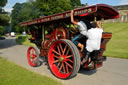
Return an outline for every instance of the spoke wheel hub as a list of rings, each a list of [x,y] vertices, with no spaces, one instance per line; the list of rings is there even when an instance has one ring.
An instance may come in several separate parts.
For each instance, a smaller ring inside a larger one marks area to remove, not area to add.
[[[64,59],[61,55],[58,60],[60,61],[58,62],[63,62],[64,60]]]

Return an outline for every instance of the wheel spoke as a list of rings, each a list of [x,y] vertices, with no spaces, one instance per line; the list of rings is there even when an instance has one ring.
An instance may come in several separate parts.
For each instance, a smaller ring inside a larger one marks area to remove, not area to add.
[[[32,60],[34,60],[34,64],[36,64],[37,58],[36,57]]]
[[[73,68],[69,63],[65,62],[67,66],[68,65],[70,68],[74,69]]]
[[[73,61],[69,59],[66,61],[71,61],[69,62],[73,63]]]
[[[60,64],[60,61],[57,65],[58,68]]]
[[[57,44],[57,48],[59,52],[59,54],[61,54],[59,46]]]
[[[35,53],[34,47],[32,50],[32,54],[36,54]]]
[[[58,59],[59,57],[55,55],[53,56]]]
[[[63,68],[64,72],[64,75],[66,73],[64,65],[64,63],[62,63]]]
[[[52,63],[54,64],[60,61],[58,60],[56,60]]]
[[[34,58],[33,60],[32,58],[32,63],[35,64]]]
[[[69,69],[67,65],[66,66],[67,73],[69,73]]]
[[[64,56],[67,46],[67,44],[64,49],[63,54]]]
[[[61,44],[59,42],[59,46],[60,46],[62,53],[63,51],[63,49]]]
[[[52,52],[57,53],[55,54],[62,55],[60,54],[56,51],[53,49]]]
[[[73,56],[74,55],[68,55],[70,56],[66,56],[66,58],[69,58]]]
[[[66,53],[67,56],[70,50],[68,49]]]
[[[61,70],[63,66],[62,64],[59,69],[59,73]],[[62,63],[63,64],[63,63]]]
[[[30,56],[34,55],[33,54],[31,50],[30,52]]]

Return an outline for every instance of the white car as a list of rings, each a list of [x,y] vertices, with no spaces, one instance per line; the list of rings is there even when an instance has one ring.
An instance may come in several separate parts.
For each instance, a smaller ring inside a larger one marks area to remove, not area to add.
[[[13,37],[15,37],[15,32],[11,32],[10,36]]]

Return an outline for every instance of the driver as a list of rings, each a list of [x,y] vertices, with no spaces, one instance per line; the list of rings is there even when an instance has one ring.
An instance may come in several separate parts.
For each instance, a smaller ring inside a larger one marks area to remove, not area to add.
[[[85,52],[85,56],[82,61],[81,63],[82,65],[88,60],[89,56],[90,53],[95,50],[99,50],[100,48],[101,41],[103,29],[101,27],[97,22],[93,22],[91,25],[90,22],[86,20],[82,20],[78,22],[74,20],[73,13],[74,15],[74,10],[72,10],[71,13],[71,22],[76,25],[78,25],[78,28],[80,32],[80,34],[72,39],[73,43],[77,46],[81,48],[81,52],[84,51]],[[86,43],[86,47],[84,49],[84,45],[79,42],[78,40],[82,39],[82,38],[86,36],[88,38]]]

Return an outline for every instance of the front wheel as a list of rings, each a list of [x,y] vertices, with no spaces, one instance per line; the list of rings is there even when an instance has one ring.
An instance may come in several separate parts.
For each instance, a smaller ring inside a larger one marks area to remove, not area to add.
[[[38,50],[34,47],[29,47],[27,52],[27,56],[28,62],[30,66],[35,67],[39,65],[40,64],[39,61],[39,54]]]
[[[48,61],[51,72],[57,77],[62,79],[66,79],[70,78],[74,76],[78,73],[80,66],[80,55],[78,50],[76,46],[69,40],[64,39],[62,40],[58,40],[52,43],[49,49],[48,57]]]

